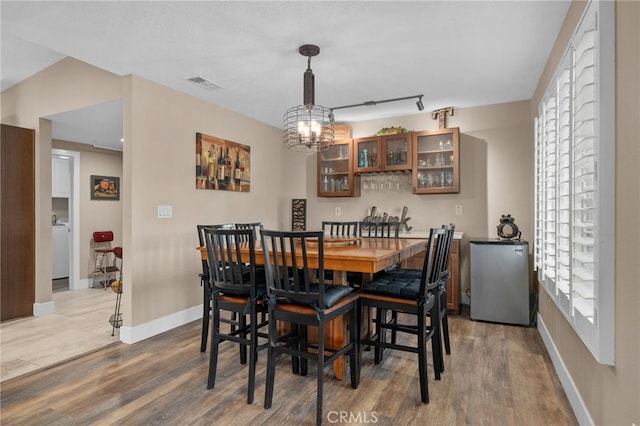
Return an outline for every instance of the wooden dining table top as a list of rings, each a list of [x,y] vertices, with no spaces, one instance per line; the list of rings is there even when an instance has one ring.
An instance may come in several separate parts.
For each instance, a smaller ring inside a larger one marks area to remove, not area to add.
[[[359,272],[372,274],[399,263],[414,255],[426,250],[427,239],[389,238],[378,238],[328,237],[324,242],[324,270]],[[318,267],[318,251],[313,243],[307,243],[307,254],[311,267]],[[255,247],[256,263],[264,265],[263,249],[260,241],[257,241]],[[242,256],[246,255],[248,261],[249,249],[247,243],[240,243],[245,247],[241,247]],[[207,260],[207,252],[206,247],[197,247],[203,260]]]

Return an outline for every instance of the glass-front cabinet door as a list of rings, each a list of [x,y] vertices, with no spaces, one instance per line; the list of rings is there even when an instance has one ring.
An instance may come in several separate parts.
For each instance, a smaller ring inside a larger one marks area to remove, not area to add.
[[[388,171],[405,170],[410,170],[412,165],[411,162],[412,157],[411,155],[412,133],[403,133],[401,134],[389,135],[381,137],[381,144],[384,155],[383,160],[383,168]]]
[[[357,191],[360,185],[356,185],[355,178],[353,171],[353,165],[352,156],[353,148],[352,139],[338,141],[326,151],[318,152],[317,156],[318,160],[317,169],[317,193],[318,197],[346,197],[359,195]]]
[[[356,154],[354,158],[354,167],[355,173],[370,173],[411,169],[411,133],[401,133],[401,134],[367,137],[354,139],[354,149]]]
[[[368,137],[354,139],[353,142],[355,154],[354,159],[354,169],[355,173],[368,173],[380,171],[382,164],[380,154],[380,137],[376,136]]]
[[[442,193],[459,193],[459,128],[447,128],[413,133],[413,192],[417,194]]]

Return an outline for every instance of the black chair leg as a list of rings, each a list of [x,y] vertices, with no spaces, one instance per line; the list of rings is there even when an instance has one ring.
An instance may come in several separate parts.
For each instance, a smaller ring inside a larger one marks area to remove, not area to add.
[[[376,307],[376,328],[375,332],[377,335],[376,341],[380,342],[384,342],[385,340],[386,329],[384,328],[386,317],[386,312],[382,309]],[[374,349],[375,353],[374,358],[374,363],[378,364],[382,361],[383,355],[383,348],[377,344]]]
[[[201,346],[200,351],[205,353],[208,339],[209,328],[209,324],[211,305],[211,297],[207,282],[202,282],[203,292],[203,316],[202,325]]]
[[[300,336],[299,345],[298,349],[302,352],[308,352],[308,327],[305,325],[300,325],[299,328]],[[308,359],[301,356],[300,361],[300,376],[307,376],[308,370]]]
[[[361,353],[360,348],[360,326],[361,322],[360,317],[360,310],[357,300],[354,304],[353,310],[349,313],[350,325],[350,337],[352,345],[350,353],[350,369],[351,387],[356,390],[359,386],[360,374]]]
[[[293,374],[300,374],[300,357],[298,357],[294,355],[292,355],[292,370]],[[300,334],[300,326],[296,324],[291,323],[290,326],[292,337],[295,339],[299,338]],[[298,347],[299,342],[295,342],[296,348]]]
[[[240,357],[240,361],[242,365],[246,364],[247,360],[247,345],[243,344],[239,344]],[[242,329],[246,327],[246,315],[242,314],[238,314],[239,316],[239,328]],[[246,339],[247,337],[246,331],[239,334],[241,338]]]
[[[444,341],[445,349],[447,355],[451,355],[451,350],[449,337],[448,320],[448,314],[445,312],[442,319],[442,325]]]
[[[253,303],[250,310],[250,340],[251,342],[249,350],[249,367],[248,390],[247,403],[252,404],[254,399],[255,383],[258,338],[257,334],[258,330],[257,325],[257,314],[255,305]]]
[[[211,343],[210,356],[209,369],[207,389],[213,389],[215,385],[216,373],[217,369],[218,351],[220,340],[219,328],[220,324],[219,319],[219,312],[215,312],[213,315],[213,320],[211,323],[211,336],[212,334]],[[215,306],[215,301],[213,303]]]
[[[428,386],[427,363],[426,332],[426,315],[419,315],[417,319],[418,323],[418,334],[417,339],[419,376],[421,399],[423,403],[429,403]]]
[[[435,378],[437,380],[441,380],[441,372],[444,371],[443,362],[442,344],[442,340],[440,326],[438,319],[439,318],[439,314],[436,306],[431,312],[430,319],[431,321],[430,326],[433,330],[434,334],[431,339],[432,352]]]
[[[269,342],[267,350],[267,370],[265,394],[264,407],[265,409],[269,409],[272,405],[274,385],[276,361],[274,348],[277,346],[277,337],[276,320],[271,320],[273,317],[273,313],[270,309],[269,316],[270,320],[268,325],[269,329]]]
[[[318,325],[318,343],[317,366],[317,401],[316,422],[317,426],[322,424],[323,392],[324,366],[324,325],[322,321]],[[306,357],[304,360],[306,361]]]

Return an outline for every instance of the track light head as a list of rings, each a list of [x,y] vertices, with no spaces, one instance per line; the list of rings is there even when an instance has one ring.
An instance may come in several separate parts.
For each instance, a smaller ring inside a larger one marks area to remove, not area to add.
[[[422,96],[419,96],[419,98],[417,102],[416,103],[417,107],[419,111],[423,111],[424,110],[424,106],[421,100],[422,98]]]

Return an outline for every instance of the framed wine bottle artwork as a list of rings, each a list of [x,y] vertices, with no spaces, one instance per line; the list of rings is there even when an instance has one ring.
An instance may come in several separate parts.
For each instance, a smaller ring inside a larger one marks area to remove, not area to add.
[[[223,190],[239,192],[250,192],[250,146],[237,143],[200,133],[196,133],[196,157],[195,165],[196,189],[202,189]]]

